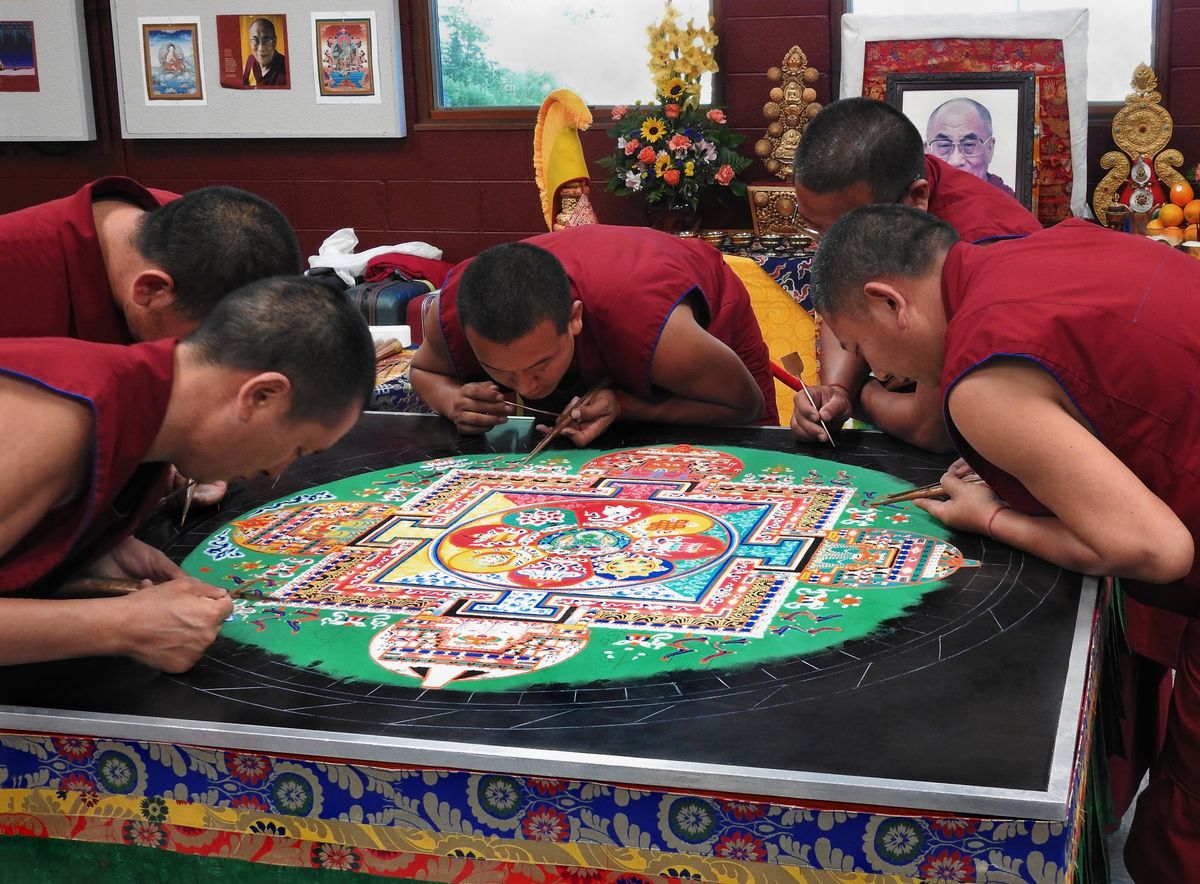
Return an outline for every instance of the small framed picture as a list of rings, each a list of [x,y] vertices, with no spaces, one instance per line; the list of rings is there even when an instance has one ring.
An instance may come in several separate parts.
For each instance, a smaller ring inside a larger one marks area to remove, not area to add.
[[[0,21],[0,92],[40,92],[34,35],[34,21]]]
[[[138,19],[142,34],[143,62],[147,102],[180,101],[204,102],[203,73],[201,62],[199,21],[194,20]]]
[[[1027,208],[1033,210],[1035,108],[1037,103],[1035,74],[1029,72],[950,73],[888,74],[887,79],[887,101],[902,111],[921,131],[927,152],[1010,193]]]
[[[287,40],[286,15],[282,13],[257,15],[216,15],[218,51],[220,58],[220,86],[225,88],[246,89],[290,89]]]
[[[313,13],[315,62],[317,74],[318,100],[335,101],[362,99],[378,101],[375,66],[377,55],[375,45],[375,21],[373,13],[366,13],[352,17],[331,17],[327,14]]]

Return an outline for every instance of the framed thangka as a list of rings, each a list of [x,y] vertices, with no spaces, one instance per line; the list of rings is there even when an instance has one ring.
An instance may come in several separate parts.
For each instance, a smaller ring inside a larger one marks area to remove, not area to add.
[[[205,104],[200,42],[200,26],[198,20],[138,18],[141,35],[146,104],[168,101],[186,101]]]
[[[1034,210],[1032,190],[1034,146],[1036,138],[1034,119],[1036,100],[1035,75],[1031,72],[938,72],[887,75],[887,102],[905,113],[921,133],[926,152],[991,184],[1016,198],[1028,209]]]
[[[0,21],[0,92],[39,92],[38,71],[34,35],[34,21]]]
[[[325,103],[352,101],[377,102],[381,100],[377,90],[375,32],[375,16],[373,12],[352,14],[312,13],[314,37],[314,65],[317,75],[317,101]]]

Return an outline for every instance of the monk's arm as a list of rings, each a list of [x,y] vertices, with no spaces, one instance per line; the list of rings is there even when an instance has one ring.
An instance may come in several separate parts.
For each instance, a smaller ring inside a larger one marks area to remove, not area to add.
[[[953,448],[946,430],[942,413],[940,391],[931,385],[919,383],[912,392],[892,392],[875,380],[870,378],[863,386],[860,395],[861,410],[864,417],[878,428],[891,435],[922,449],[942,453],[951,452]]]
[[[51,509],[68,504],[83,484],[90,463],[91,412],[86,405],[50,392],[30,382],[0,374],[0,533],[0,560],[33,530]]]
[[[436,296],[427,300],[423,306],[422,317],[423,340],[412,360],[409,375],[413,389],[423,401],[438,413],[451,420],[461,432],[473,434],[482,433],[505,420],[512,409],[504,404],[504,396],[495,384],[488,381],[465,383],[458,377],[440,326],[438,302]]]
[[[997,511],[998,501],[986,487],[949,479],[950,500],[917,504],[952,526],[986,534],[989,520],[994,538],[1062,566],[1093,575],[1111,575],[1155,582],[1169,582],[1183,578],[1191,568],[1195,548],[1189,531],[1174,512],[1087,429],[1053,376],[1024,360],[1002,360],[971,373],[954,387],[949,402],[951,417],[966,440],[984,457],[1019,480],[1054,516],[1032,517],[1007,508]]]
[[[763,395],[750,371],[732,349],[714,337],[698,324],[690,306],[684,303],[676,307],[667,319],[651,364],[651,383],[668,395],[652,403],[623,393],[621,400],[621,417],[630,420],[684,424],[737,425],[751,423],[760,418],[764,409]]]
[[[118,599],[59,600],[0,597],[0,665],[95,655],[124,654],[172,672],[189,668],[213,639],[232,606],[225,592],[186,577]],[[81,505],[77,498],[91,467],[91,412],[87,406],[23,381],[0,375],[0,538],[0,561],[28,536],[35,534],[42,519],[56,507]]]

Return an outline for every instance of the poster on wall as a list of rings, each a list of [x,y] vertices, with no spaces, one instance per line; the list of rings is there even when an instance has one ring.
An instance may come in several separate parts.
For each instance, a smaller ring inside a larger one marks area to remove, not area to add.
[[[141,30],[142,55],[146,103],[151,105],[163,102],[189,102],[197,104],[205,104],[199,20],[195,19],[169,18],[161,19],[139,18],[138,23]]]
[[[314,53],[314,66],[317,73],[317,101],[324,103],[356,102],[380,102],[375,66],[378,56],[375,44],[375,13],[313,13]]]
[[[220,59],[220,85],[225,88],[244,89],[290,89],[290,75],[287,57],[287,41],[286,16],[281,13],[258,15],[216,15],[218,48]]]
[[[40,92],[34,36],[34,21],[0,21],[0,92]]]

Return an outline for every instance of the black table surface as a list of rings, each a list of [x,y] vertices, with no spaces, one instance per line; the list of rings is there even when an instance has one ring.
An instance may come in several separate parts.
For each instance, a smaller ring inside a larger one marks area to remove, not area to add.
[[[290,664],[259,649],[220,637],[197,667],[182,676],[167,676],[124,659],[91,659],[7,668],[0,680],[0,727],[139,739],[163,739],[265,751],[323,754],[371,761],[613,780],[670,788],[701,788],[802,800],[831,800],[982,814],[1063,819],[1095,600],[1094,583],[979,536],[955,534],[950,541],[982,566],[961,569],[907,613],[871,635],[813,657],[708,674],[504,694],[429,690],[342,680]],[[528,450],[537,436],[529,420],[518,418],[482,437],[462,437],[441,417],[369,413],[335,448],[292,465],[276,485],[261,480],[233,487],[221,506],[195,512],[182,532],[171,518],[155,517],[141,533],[178,561],[229,520],[263,503],[345,477],[439,456]],[[951,457],[930,455],[874,432],[842,432],[836,448],[799,443],[785,429],[618,426],[597,441],[600,448],[682,443],[733,446],[797,453],[885,472],[917,485],[937,481]]]

